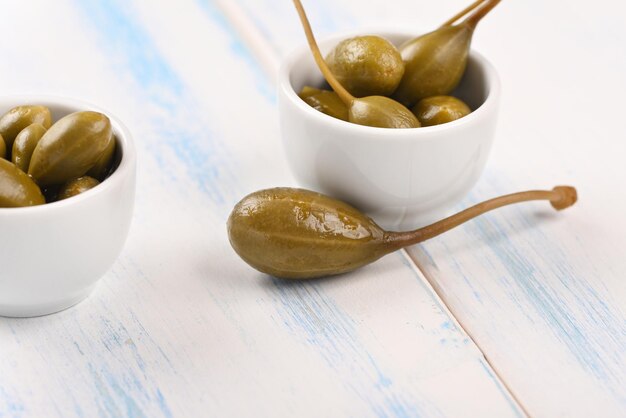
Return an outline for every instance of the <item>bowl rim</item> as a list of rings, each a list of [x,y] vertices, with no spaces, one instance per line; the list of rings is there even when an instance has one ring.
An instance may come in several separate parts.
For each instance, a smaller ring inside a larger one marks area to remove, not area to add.
[[[0,107],[7,103],[11,106],[18,106],[24,104],[34,104],[43,105],[53,109],[56,105],[70,108],[74,111],[90,110],[102,113],[110,119],[113,132],[117,141],[117,146],[121,147],[121,159],[119,165],[112,174],[95,187],[70,198],[40,205],[20,207],[0,208],[0,218],[25,214],[33,214],[45,211],[61,211],[68,207],[78,205],[85,201],[93,199],[119,184],[135,172],[136,162],[136,152],[131,133],[121,120],[109,111],[91,103],[77,99],[67,97],[52,95],[14,94],[0,97]]]
[[[365,126],[348,122],[332,117],[314,109],[303,101],[298,95],[291,84],[291,76],[294,65],[300,61],[305,54],[310,54],[308,43],[303,43],[291,51],[281,63],[278,75],[278,84],[280,90],[286,98],[302,112],[322,123],[327,123],[339,129],[351,130],[355,133],[383,134],[387,141],[395,139],[428,140],[432,138],[429,134],[461,127],[474,122],[485,114],[496,109],[501,87],[500,79],[494,66],[482,54],[471,48],[469,58],[480,66],[487,81],[489,90],[487,96],[482,104],[468,115],[454,121],[439,125],[415,128],[396,129]],[[335,33],[321,38],[317,41],[322,50],[329,44],[350,37],[366,35],[377,35],[386,39],[390,37],[410,38],[426,32],[418,32],[402,28],[388,29],[378,27],[370,28],[365,28]]]

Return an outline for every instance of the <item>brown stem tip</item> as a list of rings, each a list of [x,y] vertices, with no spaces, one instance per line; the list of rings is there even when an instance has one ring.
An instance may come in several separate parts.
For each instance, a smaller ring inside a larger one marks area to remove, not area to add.
[[[551,205],[557,210],[562,210],[568,208],[576,203],[578,198],[577,194],[577,190],[573,187],[569,186],[557,186],[553,188],[553,192],[557,193],[556,197],[550,200]]]

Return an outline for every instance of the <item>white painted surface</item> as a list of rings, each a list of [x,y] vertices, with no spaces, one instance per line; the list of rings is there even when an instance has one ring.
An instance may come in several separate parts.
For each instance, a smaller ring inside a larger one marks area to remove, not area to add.
[[[255,272],[238,259],[227,243],[224,223],[233,204],[246,193],[264,187],[292,184],[280,147],[274,89],[219,7],[205,1],[56,1],[33,0],[3,4],[1,87],[3,93],[55,94],[76,97],[114,111],[134,133],[139,157],[138,188],[135,214],[128,241],[122,255],[91,297],[74,308],[52,316],[24,320],[0,318],[0,417],[76,417],[311,416],[420,416],[424,417],[495,416],[524,416],[522,411],[487,364],[483,357],[404,253],[392,254],[374,265],[336,280],[286,284]]]

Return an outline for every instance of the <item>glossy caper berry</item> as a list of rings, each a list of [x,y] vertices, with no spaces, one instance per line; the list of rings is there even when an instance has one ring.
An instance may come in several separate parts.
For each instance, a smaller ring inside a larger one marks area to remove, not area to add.
[[[43,125],[46,129],[50,127],[52,119],[50,111],[47,107],[39,105],[22,105],[13,108],[0,117],[0,134],[4,139],[6,146],[7,153],[11,152],[14,140],[19,133],[25,128],[32,124],[37,123]]]
[[[88,176],[85,176],[72,180],[62,185],[58,192],[57,199],[60,200],[66,199],[75,196],[93,188],[101,183],[96,179]]]
[[[24,172],[28,172],[30,162],[32,155],[36,146],[47,130],[44,126],[38,123],[35,123],[23,129],[16,137],[12,148],[11,159],[14,164]]]
[[[117,146],[117,141],[114,135],[109,144],[100,157],[94,166],[85,174],[96,179],[102,181],[109,175],[113,167],[115,157],[115,153]]]
[[[423,126],[432,126],[447,123],[461,118],[469,114],[471,110],[468,105],[458,98],[451,96],[433,96],[421,100],[411,109]]]
[[[45,199],[38,186],[28,175],[18,168],[11,162],[4,159],[0,159],[0,208],[19,207],[40,205],[45,203]]]
[[[96,164],[112,141],[112,130],[109,118],[101,113],[90,111],[82,111],[65,116],[48,129],[37,145],[32,155],[28,172],[40,186],[46,186],[63,183],[83,175]]]
[[[379,36],[358,36],[341,41],[326,57],[327,64],[339,82],[353,95],[357,97],[373,96],[374,95],[389,96],[395,91],[399,84],[405,71],[405,66],[399,51],[387,40]]]
[[[335,92],[326,90],[318,89],[306,86],[302,90],[299,95],[302,100],[315,109],[325,114],[341,120],[348,121],[348,108]]]
[[[6,158],[6,144],[1,134],[0,136],[0,158]]]
[[[421,126],[420,122],[411,111],[399,103],[389,98],[382,96],[371,96],[363,98],[355,99],[349,109],[349,120],[354,123],[373,127],[392,128],[416,128]]]
[[[468,60],[470,47],[474,31],[480,20],[487,15],[501,0],[487,0],[464,20],[456,25],[445,24],[436,30],[411,40],[400,46],[400,52],[405,65],[405,73],[393,97],[400,102],[407,106],[413,106],[420,100],[424,98],[439,95],[447,95],[458,85],[465,71]],[[471,11],[475,7],[470,7],[467,11]]]
[[[298,279],[314,278],[344,273],[356,269],[398,249],[428,240],[488,211],[510,204],[532,200],[549,200],[554,209],[562,210],[571,206],[577,201],[576,189],[569,186],[558,186],[550,191],[536,190],[510,194],[483,202],[440,221],[422,228],[405,232],[384,231],[371,219],[352,206],[327,196],[303,189],[277,188],[258,191],[247,196],[236,204],[227,221],[227,228],[230,242],[233,248],[242,259],[255,269],[281,278]]]
[[[432,32],[412,40],[399,47],[406,67],[405,74],[393,97],[407,106],[413,106],[421,99],[432,96],[449,94],[459,83],[465,71],[473,30],[466,25],[439,28]]]
[[[295,278],[304,278],[336,274],[352,270],[382,256],[386,250],[380,246],[384,241],[384,231],[369,218],[351,206],[318,193],[300,189],[275,188],[257,192],[247,196],[235,206],[228,220],[228,232],[231,244],[237,253],[247,262],[258,270],[278,277]]]

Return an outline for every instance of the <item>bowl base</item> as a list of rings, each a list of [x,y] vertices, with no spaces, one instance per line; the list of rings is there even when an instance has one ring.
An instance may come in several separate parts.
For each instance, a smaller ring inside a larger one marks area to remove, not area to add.
[[[26,305],[22,305],[0,304],[0,317],[26,318],[42,316],[56,313],[72,307],[85,299],[92,293],[96,286],[95,284],[75,294],[70,297],[42,304]]]

